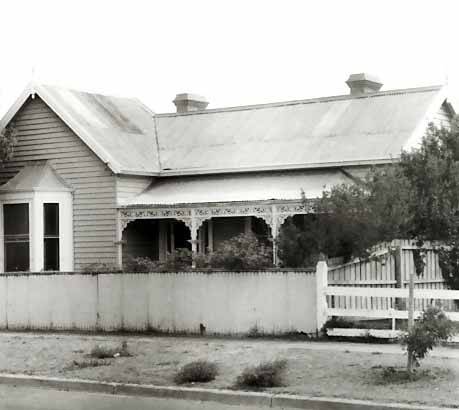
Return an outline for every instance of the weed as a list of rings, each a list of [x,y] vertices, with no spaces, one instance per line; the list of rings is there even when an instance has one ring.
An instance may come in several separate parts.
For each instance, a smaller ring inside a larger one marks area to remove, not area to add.
[[[262,335],[258,328],[257,324],[254,324],[249,330],[247,334],[247,337],[252,338],[258,338],[262,336]]]
[[[248,367],[236,378],[236,387],[248,389],[261,389],[271,387],[278,387],[283,385],[283,376],[287,366],[287,361],[284,359],[276,359],[278,360],[264,362],[258,365],[259,366]]]
[[[89,356],[94,358],[101,359],[117,357],[128,357],[132,356],[128,349],[127,342],[123,341],[121,345],[117,347],[113,347],[97,345],[91,350]]]
[[[175,376],[174,380],[176,384],[195,383],[202,383],[209,382],[215,379],[218,373],[218,368],[215,363],[204,360],[199,360],[187,364],[180,369]]]
[[[100,360],[92,359],[90,360],[85,360],[81,361],[73,360],[72,364],[65,369],[68,370],[74,370],[87,368],[92,367],[106,366],[110,365],[110,362],[105,360]]]

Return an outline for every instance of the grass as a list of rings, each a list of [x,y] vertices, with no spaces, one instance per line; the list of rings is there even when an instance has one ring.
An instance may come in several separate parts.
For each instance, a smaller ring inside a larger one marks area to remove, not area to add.
[[[14,334],[2,333],[0,337],[0,372],[11,373],[24,373],[51,377],[78,378],[112,382],[151,384],[165,386],[175,384],[174,378],[178,371],[193,358],[202,358],[210,362],[218,363],[218,375],[204,386],[209,388],[222,389],[234,388],[235,382],[245,368],[257,366],[261,363],[280,357],[288,359],[288,367],[283,376],[283,386],[266,388],[268,392],[331,397],[452,407],[459,405],[459,353],[457,349],[447,349],[458,358],[443,358],[430,355],[421,363],[420,378],[406,383],[392,383],[381,375],[383,371],[381,366],[399,368],[405,364],[406,356],[399,345],[386,345],[370,346],[361,344],[318,342],[253,339],[241,339],[166,337],[145,337],[106,335],[48,334]],[[127,341],[131,357],[99,359],[88,357],[88,353],[97,345],[109,347],[119,347],[123,340]],[[73,361],[85,363],[91,359],[110,363],[110,365],[84,366],[70,365]],[[329,350],[331,345],[340,347],[341,351]],[[354,351],[357,347],[367,349],[367,351]],[[446,347],[433,350],[435,353]],[[373,354],[376,350],[382,354]]]
[[[68,370],[83,369],[87,368],[103,366],[107,366],[111,364],[109,361],[103,360],[98,360],[92,359],[90,360],[84,360],[80,361],[74,360],[71,365],[66,368]]]
[[[390,366],[386,367],[382,366],[374,366],[375,371],[373,376],[373,380],[375,384],[387,385],[402,384],[410,383],[420,381],[429,382],[441,377],[448,376],[449,372],[448,370],[436,368],[424,369],[423,368],[415,369],[410,374],[405,367],[398,367]]]
[[[176,384],[199,383],[206,383],[214,380],[218,373],[218,368],[215,363],[204,360],[199,360],[187,364],[182,367],[175,375],[174,380]]]
[[[287,368],[287,360],[283,359],[276,359],[278,360],[264,362],[258,365],[245,368],[241,374],[237,377],[235,387],[242,389],[256,389],[254,390],[283,386],[284,382],[284,374]]]

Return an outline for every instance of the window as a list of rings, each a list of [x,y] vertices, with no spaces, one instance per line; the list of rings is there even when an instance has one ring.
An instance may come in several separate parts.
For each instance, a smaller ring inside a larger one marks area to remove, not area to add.
[[[43,212],[44,210],[44,270],[59,270],[59,203],[44,203]]]
[[[29,206],[26,202],[19,204],[6,204],[3,206],[4,222],[4,244],[5,266],[5,271],[9,272],[16,271],[28,271],[30,268],[30,249],[29,226]]]

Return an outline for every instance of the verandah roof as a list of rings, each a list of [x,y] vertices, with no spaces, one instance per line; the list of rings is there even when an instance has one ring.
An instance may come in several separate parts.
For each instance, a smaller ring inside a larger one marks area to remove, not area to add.
[[[206,203],[217,203],[251,201],[284,200],[300,200],[302,190],[307,198],[314,198],[319,197],[324,189],[340,183],[352,183],[351,179],[338,169],[337,170],[282,172],[219,175],[192,177],[170,177],[157,180],[141,194],[125,202],[123,206],[136,206],[157,205],[161,206]]]

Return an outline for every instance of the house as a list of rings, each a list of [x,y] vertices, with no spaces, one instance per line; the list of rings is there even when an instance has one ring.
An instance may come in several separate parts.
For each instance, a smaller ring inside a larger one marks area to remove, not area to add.
[[[308,203],[301,200],[302,191],[308,200],[318,197],[324,188],[343,182],[353,182],[371,166],[391,163],[402,151],[419,143],[429,122],[447,126],[455,112],[448,102],[445,86],[439,86],[383,91],[380,80],[366,74],[352,74],[347,81],[350,91],[348,95],[219,109],[207,109],[208,102],[202,97],[191,94],[178,94],[174,101],[178,112],[157,115],[136,99],[105,96],[40,84],[29,85],[1,121],[1,128],[13,122],[19,133],[13,159],[0,168],[0,271],[38,271],[47,270],[80,271],[92,263],[122,264],[128,256],[146,256],[161,260],[172,249],[188,247],[197,252],[213,251],[224,240],[242,232],[252,231],[274,239],[287,218],[312,212]]]

